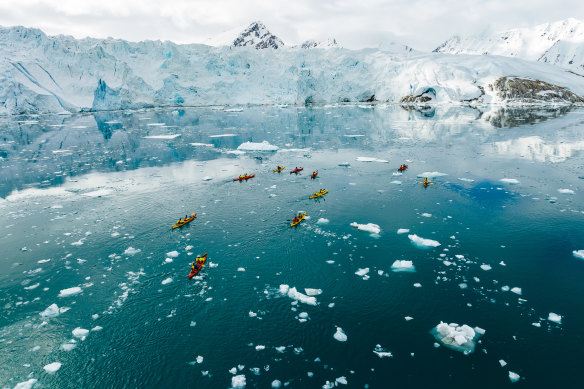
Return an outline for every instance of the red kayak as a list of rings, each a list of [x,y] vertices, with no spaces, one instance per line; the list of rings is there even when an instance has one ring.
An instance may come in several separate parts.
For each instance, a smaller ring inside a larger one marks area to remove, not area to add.
[[[195,264],[195,269],[192,269],[188,277],[190,279],[196,275],[202,268],[206,262],[207,258],[207,252],[201,257],[204,258],[203,262],[201,265],[197,264]]]
[[[255,177],[255,174],[251,175],[245,176],[238,178],[232,180],[234,181],[238,181],[247,180],[251,178]]]
[[[290,171],[290,174],[296,174],[303,170],[303,168],[295,168],[294,170]]]
[[[404,166],[400,166],[398,169],[399,172],[405,171],[408,167],[408,165],[402,165]]]
[[[318,170],[314,172],[313,172],[311,176],[311,179],[315,179],[316,178],[318,174]]]

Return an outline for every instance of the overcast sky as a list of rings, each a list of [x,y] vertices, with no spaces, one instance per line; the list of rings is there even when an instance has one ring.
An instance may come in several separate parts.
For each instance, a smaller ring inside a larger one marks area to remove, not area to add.
[[[21,25],[40,28],[50,35],[67,34],[80,38],[88,36],[99,38],[112,37],[135,41],[150,39],[171,40],[180,43],[198,43],[227,30],[260,20],[287,45],[293,45],[309,39],[321,40],[330,37],[336,38],[342,46],[350,48],[377,47],[379,43],[393,41],[406,44],[420,50],[431,50],[454,34],[471,34],[539,24],[571,17],[584,20],[584,0],[327,0],[75,0],[0,0],[0,26]]]

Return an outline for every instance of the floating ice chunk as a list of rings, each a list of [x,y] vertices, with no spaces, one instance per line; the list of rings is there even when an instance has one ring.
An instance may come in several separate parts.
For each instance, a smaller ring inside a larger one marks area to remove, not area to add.
[[[390,182],[391,184],[400,185],[402,184],[402,181],[399,180],[395,180]]]
[[[257,317],[257,313],[253,312],[254,311],[249,311],[249,317]]]
[[[82,288],[78,287],[71,287],[73,288],[69,288],[61,290],[58,296],[59,297],[68,297],[76,295],[81,293],[82,292]]]
[[[401,234],[408,233],[411,231],[408,229],[401,228],[397,230],[397,234]]]
[[[241,151],[275,151],[279,150],[279,146],[271,145],[268,141],[264,141],[260,143],[249,142],[249,141],[240,145],[237,149]]]
[[[33,378],[23,382],[18,383],[14,388],[15,389],[32,389],[35,384],[36,384],[38,380]]]
[[[281,294],[286,295],[293,299],[309,305],[318,305],[315,297],[308,296],[301,293],[297,291],[295,287],[290,288],[288,284],[282,284],[279,288]]]
[[[202,363],[204,359],[203,357],[199,355],[200,356],[197,356],[196,361],[199,365],[200,364]]]
[[[407,316],[403,318],[407,321],[413,320],[413,317],[409,316]]]
[[[541,323],[537,322],[532,323],[532,325],[536,327],[541,327]]]
[[[332,336],[338,341],[343,342],[347,341],[347,336],[345,333],[342,328],[337,326],[335,334]]]
[[[581,259],[584,259],[584,250],[575,250],[572,252],[574,257]]]
[[[100,197],[109,195],[113,193],[113,190],[109,189],[99,189],[97,190],[81,194],[84,196],[89,197]]]
[[[392,353],[385,349],[379,344],[378,343],[373,351],[379,358],[389,357],[393,357]]]
[[[516,294],[521,295],[522,293],[522,289],[518,287],[513,287],[512,289],[511,287],[511,292],[515,293]]]
[[[501,366],[502,367],[503,367],[507,365],[507,362],[505,360],[501,359],[500,358],[499,362]]]
[[[234,374],[238,373],[237,372],[237,368],[235,367],[231,368],[229,371],[229,373]]]
[[[145,136],[144,139],[156,139],[171,140],[181,136],[181,134],[170,134],[166,135],[155,135]]]
[[[437,171],[432,171],[434,172],[424,172],[417,175],[417,177],[422,178],[433,178],[447,175],[446,173],[442,173]]]
[[[388,163],[389,161],[381,159],[370,157],[357,157],[356,160],[362,162],[375,162]]]
[[[171,258],[166,258],[165,261],[165,263],[172,263],[174,260]]]
[[[233,389],[242,388],[244,388],[246,385],[246,379],[245,375],[241,374],[243,375],[237,375],[233,377],[232,378],[232,384],[231,384]]]
[[[84,340],[87,335],[89,334],[89,330],[78,327],[72,331],[73,336],[80,339]]]
[[[132,256],[142,251],[140,250],[142,249],[136,249],[130,246],[124,252],[125,255],[129,255]]]
[[[191,146],[209,147],[212,148],[215,146],[212,144],[202,143],[198,143],[194,142],[196,143],[190,143]]]
[[[173,282],[173,279],[170,277],[169,277],[165,279],[160,283],[163,285],[169,284],[169,283]]]
[[[368,267],[366,268],[359,268],[355,274],[359,276],[365,278],[363,279],[367,279],[370,277],[366,274],[368,274],[370,269]]]
[[[519,180],[512,178],[503,178],[499,180],[501,182],[509,184],[518,184],[520,183]]]
[[[308,296],[314,296],[322,294],[322,289],[319,289],[305,288],[305,291]]]
[[[279,353],[284,353],[286,349],[286,346],[277,346],[279,347],[275,347],[275,350]]]
[[[350,225],[353,227],[363,231],[367,231],[372,233],[373,234],[379,234],[381,230],[379,226],[375,224],[371,223],[365,224],[359,224],[353,221]]]
[[[309,319],[309,316],[307,312],[302,312],[297,316],[301,319],[305,321]]]
[[[350,163],[348,162],[342,162],[337,165],[339,166],[346,167],[350,166]]]
[[[391,268],[393,272],[415,272],[415,266],[414,266],[412,261],[406,260],[397,260],[392,264]]]
[[[318,219],[317,224],[327,224],[329,223],[329,219],[323,218],[319,218],[319,221]]]
[[[348,383],[348,382],[345,376],[341,376],[341,377],[336,378],[335,382],[335,386],[337,386],[339,384],[347,385]]]
[[[205,181],[209,181],[213,179],[213,178],[209,176],[205,176],[202,180]]]
[[[552,312],[550,312],[548,316],[548,320],[556,323],[561,324],[562,316]]]
[[[426,217],[428,218],[432,216],[432,214],[428,213],[422,213],[421,215],[422,217]]]
[[[514,383],[518,381],[521,377],[517,373],[510,371],[509,372],[509,378],[512,383]]]
[[[73,339],[70,343],[66,343],[61,345],[60,348],[62,350],[68,352],[74,349],[77,345]]]
[[[487,264],[484,264],[480,265],[480,268],[485,271],[487,271],[491,270],[491,266]]]
[[[43,311],[39,313],[40,316],[46,318],[56,317],[65,312],[69,309],[67,308],[59,308],[57,304],[53,303]]]
[[[256,350],[260,351],[265,349],[265,345],[256,345],[255,348]]]
[[[420,248],[436,247],[441,245],[439,242],[434,240],[422,238],[415,234],[411,234],[407,236],[412,242],[414,244]]]
[[[460,180],[466,182],[474,182],[474,179],[464,178],[457,178]]]
[[[414,283],[413,286],[417,288],[419,288],[423,286],[419,283]]]
[[[501,289],[503,292],[508,292],[510,289],[510,287],[506,285],[504,286],[502,286]]]
[[[280,381],[276,379],[277,380],[272,381],[271,386],[273,389],[277,389],[281,387],[282,385],[281,381]]]
[[[448,324],[441,322],[431,331],[435,338],[447,347],[468,354],[473,352],[475,347],[475,341],[485,331],[481,331],[482,333],[477,333],[474,329],[467,325],[460,326],[454,323]]]
[[[59,370],[61,368],[62,364],[59,362],[54,362],[44,366],[43,369],[49,374],[53,374]]]
[[[103,327],[99,326],[96,326],[92,328],[92,329],[90,330],[95,332],[103,330]]]
[[[213,138],[230,137],[235,137],[238,135],[229,133],[227,134],[225,134],[211,135],[208,137]]]
[[[564,189],[560,188],[562,189],[558,189],[558,192],[562,194],[575,194],[575,192],[573,190],[569,189]]]
[[[83,240],[81,239],[77,241],[71,243],[71,245],[75,246],[79,246],[84,244]]]
[[[179,254],[177,250],[166,253],[166,256],[169,257],[175,258],[178,257]]]

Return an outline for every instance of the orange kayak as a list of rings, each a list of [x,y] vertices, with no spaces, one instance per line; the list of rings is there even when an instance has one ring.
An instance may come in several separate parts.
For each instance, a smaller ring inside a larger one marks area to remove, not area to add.
[[[192,269],[188,277],[190,279],[194,277],[202,268],[205,264],[207,259],[207,252],[201,257],[204,258],[203,261],[202,265],[195,264],[195,269]]]
[[[251,178],[255,177],[255,174],[247,176],[244,176],[240,178],[233,179],[233,181],[238,181],[247,180]]]

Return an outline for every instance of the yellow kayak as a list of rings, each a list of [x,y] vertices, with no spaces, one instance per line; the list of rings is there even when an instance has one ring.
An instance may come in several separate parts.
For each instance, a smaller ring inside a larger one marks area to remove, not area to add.
[[[323,196],[323,195],[328,193],[328,190],[323,190],[325,191],[319,192],[313,193],[315,194],[309,197],[310,199],[319,198],[317,197]]]
[[[290,226],[293,227],[297,225],[303,220],[304,220],[306,213],[305,211],[298,220],[297,222],[292,222]]]
[[[273,172],[280,172],[285,169],[285,166],[283,166],[278,169],[274,169]]]
[[[172,229],[178,228],[183,226],[183,225],[187,224],[193,220],[194,220],[197,214],[196,213],[192,213],[190,217],[179,223],[177,222],[174,226],[173,224]]]

